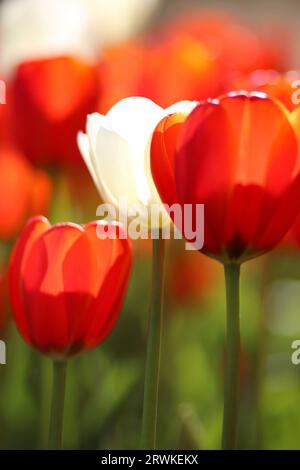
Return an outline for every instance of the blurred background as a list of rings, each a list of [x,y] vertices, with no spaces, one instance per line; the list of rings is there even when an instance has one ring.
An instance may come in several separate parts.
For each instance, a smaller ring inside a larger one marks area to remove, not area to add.
[[[105,113],[118,99],[134,95],[147,96],[164,107],[182,99],[204,99],[217,96],[226,91],[248,87],[254,76],[256,87],[263,83],[264,74],[284,73],[300,68],[299,4],[296,0],[270,1],[90,0],[2,0],[0,4],[0,78],[6,83],[6,104],[0,105],[0,337],[7,343],[7,365],[0,365],[0,447],[4,449],[45,448],[47,441],[51,383],[51,362],[28,347],[19,336],[12,321],[7,290],[7,264],[14,241],[29,215],[43,213],[53,222],[69,220],[80,223],[94,219],[100,201],[76,147],[76,132],[85,126],[86,114],[95,111]],[[158,446],[162,449],[214,449],[219,448],[223,400],[225,313],[225,296],[221,266],[200,254],[185,251],[183,243],[177,241],[168,243],[166,300],[158,426]],[[242,402],[239,449],[300,449],[300,367],[291,363],[291,343],[300,337],[300,224],[298,220],[292,231],[276,251],[246,265],[242,272],[241,310],[242,343],[241,378]],[[137,449],[140,435],[151,262],[151,242],[134,243],[135,260],[129,290],[121,316],[109,339],[97,349],[71,360],[68,374],[64,439],[64,447],[72,449]]]

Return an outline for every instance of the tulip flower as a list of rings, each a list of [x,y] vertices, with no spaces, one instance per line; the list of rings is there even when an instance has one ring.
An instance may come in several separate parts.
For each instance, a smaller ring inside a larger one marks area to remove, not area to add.
[[[86,114],[93,111],[97,104],[99,89],[98,71],[95,66],[67,57],[54,58],[37,60],[23,63],[18,67],[11,86],[12,90],[11,116],[12,136],[19,147],[31,161],[40,165],[55,165],[62,166],[80,164],[81,160],[76,143],[76,133],[84,124]]]
[[[188,117],[179,124],[175,116],[167,117],[158,124],[153,136],[151,148],[151,167],[155,183],[162,200],[168,203],[176,201],[182,205],[190,203],[194,209],[197,203],[205,205],[204,229],[204,246],[202,251],[209,256],[222,262],[225,268],[227,299],[227,371],[226,375],[223,432],[223,448],[233,448],[236,443],[238,404],[239,309],[239,276],[241,263],[264,253],[276,246],[285,235],[293,223],[299,211],[300,185],[300,161],[297,140],[290,114],[279,104],[262,93],[230,93],[218,99],[199,104]]]
[[[18,151],[11,147],[2,147],[0,150],[0,185],[1,189],[0,206],[0,239],[4,240],[8,240],[14,237],[21,228],[28,217],[42,213],[46,214],[49,208],[52,191],[52,185],[50,179],[44,171],[33,168],[23,155]]]
[[[153,204],[160,204],[161,202],[153,182],[150,169],[150,157],[149,146],[153,130],[161,119],[174,111],[190,112],[197,102],[183,101],[175,104],[165,110],[148,99],[140,97],[130,97],[122,100],[112,107],[106,116],[96,113],[87,116],[86,134],[79,132],[78,137],[78,146],[99,192],[104,202],[112,204],[122,213],[122,208],[119,203],[120,197],[126,198],[128,208],[134,207],[142,224],[148,226],[149,221],[144,209],[149,210]],[[159,228],[152,224],[151,229]]]
[[[49,441],[50,446],[60,446],[66,360],[75,354],[96,347],[105,339],[114,326],[120,312],[128,282],[131,264],[131,249],[128,239],[124,238],[123,228],[114,225],[116,238],[98,239],[97,230],[103,222],[92,222],[82,227],[71,223],[63,223],[51,226],[45,217],[35,217],[28,221],[14,247],[9,266],[9,279],[10,297],[15,321],[22,337],[32,346],[42,353],[52,358],[54,362],[54,382],[52,412]]]
[[[156,442],[156,431],[159,375],[163,311],[164,264],[165,245],[160,230],[161,224],[169,220],[166,211],[161,219],[155,217],[154,223],[148,216],[153,204],[162,204],[151,176],[149,148],[152,134],[156,125],[162,118],[175,110],[189,112],[195,107],[196,102],[180,102],[166,109],[162,108],[146,98],[137,97],[121,100],[106,115],[94,114],[88,117],[87,121],[86,134],[82,133],[78,134],[78,145],[97,188],[104,201],[117,207],[122,216],[125,215],[127,221],[131,209],[137,214],[139,223],[145,226],[150,232],[159,231],[158,235],[153,236],[152,289],[145,378],[143,418],[141,444],[143,448],[155,448]],[[126,213],[122,215],[122,208],[119,203],[120,197],[125,198],[128,208]]]

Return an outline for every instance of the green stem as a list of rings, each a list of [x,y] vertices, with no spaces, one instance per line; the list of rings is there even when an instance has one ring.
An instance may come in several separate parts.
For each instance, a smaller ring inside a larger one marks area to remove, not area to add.
[[[158,399],[159,377],[160,365],[161,345],[163,321],[163,299],[165,248],[165,239],[153,239],[152,286],[149,325],[145,377],[143,411],[141,442],[141,448],[152,450],[156,448],[156,433],[157,417]]]
[[[52,398],[51,411],[49,433],[49,449],[61,449],[62,445],[62,437],[63,421],[64,407],[65,391],[66,373],[66,369],[67,363],[63,361],[53,361],[53,381]]]
[[[227,318],[227,342],[226,357],[225,378],[224,401],[223,426],[222,449],[235,449],[237,442],[238,415],[239,407],[239,380],[240,346],[239,304],[239,288],[240,264],[224,264],[226,288]]]

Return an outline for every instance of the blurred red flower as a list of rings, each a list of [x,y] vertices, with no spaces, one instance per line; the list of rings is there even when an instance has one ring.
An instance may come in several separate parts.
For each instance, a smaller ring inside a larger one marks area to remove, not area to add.
[[[12,253],[9,269],[9,281],[10,295],[14,317],[21,334],[27,342],[42,352],[57,358],[68,357],[80,351],[95,347],[106,338],[117,320],[123,301],[128,283],[131,265],[131,249],[128,239],[121,239],[119,235],[124,230],[120,227],[115,227],[117,236],[112,239],[98,239],[96,231],[100,222],[92,222],[83,227],[69,223],[50,225],[47,219],[40,217],[30,219],[21,233]]]
[[[283,22],[279,25],[271,25],[268,31],[268,25],[264,23],[263,35],[245,25],[235,16],[221,11],[208,10],[199,12],[195,11],[174,21],[168,30],[174,34],[179,31],[195,38],[210,50],[218,61],[225,69],[241,73],[247,73],[260,68],[274,68],[280,70],[286,69],[290,43],[285,40],[289,37],[287,27],[287,33],[282,35],[278,42],[275,32],[283,29]],[[274,35],[269,33],[273,31]]]
[[[204,252],[210,256],[225,262],[240,262],[263,253],[274,247],[286,234],[299,212],[300,184],[300,156],[298,152],[297,140],[288,111],[264,94],[238,93],[231,93],[218,99],[198,105],[186,119],[177,133],[177,141],[167,145],[164,139],[172,139],[172,132],[161,135],[163,127],[161,122],[155,131],[151,149],[152,171],[155,183],[163,202],[178,201],[181,205],[189,203],[195,209],[196,204],[205,204],[204,227]],[[162,166],[168,164],[172,178],[162,178],[158,163],[160,158]],[[162,143],[161,148],[156,144],[160,139]]]
[[[103,73],[103,90],[99,104],[100,113],[105,113],[119,100],[129,96],[143,96],[151,99],[163,107],[167,107],[173,103],[182,100],[206,99],[211,96],[215,96],[223,91],[220,69],[219,65],[212,54],[202,43],[195,39],[178,33],[153,43],[150,36],[149,42],[133,42],[120,45],[105,52],[103,61],[100,65]],[[120,70],[123,74],[120,80]]]
[[[33,168],[24,156],[19,152],[11,147],[0,147],[0,186],[1,190],[0,205],[0,239],[9,239],[15,236],[29,216],[36,215],[40,213],[46,214],[49,207],[52,191],[52,184],[50,179],[44,171]]]
[[[131,41],[122,43],[104,50],[99,66],[101,73],[102,92],[98,104],[98,109],[100,113],[105,114],[109,111],[112,106],[122,99],[131,96],[142,96],[149,97],[147,93],[147,88],[143,84],[147,74],[147,70],[151,70],[151,63],[152,59],[151,54],[147,47],[140,41]]]
[[[152,63],[152,75],[147,77],[148,81],[144,78],[143,83],[148,85],[148,91],[144,87],[144,91],[153,100],[165,108],[173,103],[182,100],[199,100],[219,95],[223,91],[222,70],[213,53],[202,43],[194,38],[178,33],[172,35],[160,44],[154,47],[152,53],[154,56]]]
[[[81,164],[81,157],[76,142],[76,133],[85,126],[86,115],[96,110],[100,87],[99,82],[99,73],[97,67],[77,60],[70,57],[59,57],[32,61],[20,64],[12,81],[12,90],[11,119],[12,135],[17,144],[30,160],[41,165],[47,164],[64,165],[77,163]]]
[[[195,258],[193,251],[180,250],[177,252],[173,252],[168,263],[166,279],[166,292],[168,297],[177,305],[184,305],[197,303],[204,299],[216,286],[218,282],[220,273],[216,263],[212,263],[207,257],[203,256]]]
[[[102,83],[102,92],[97,109],[104,115],[119,100],[129,96],[143,96],[151,99],[161,106],[166,107],[179,100],[200,100],[218,96],[228,90],[234,80],[257,69],[267,68],[286,69],[289,47],[282,40],[282,35],[286,39],[289,35],[282,33],[280,42],[275,40],[278,27],[272,29],[272,34],[267,34],[267,25],[264,25],[264,36],[244,25],[236,18],[225,13],[213,11],[197,11],[161,26],[138,40],[120,44],[104,51],[100,64]]]

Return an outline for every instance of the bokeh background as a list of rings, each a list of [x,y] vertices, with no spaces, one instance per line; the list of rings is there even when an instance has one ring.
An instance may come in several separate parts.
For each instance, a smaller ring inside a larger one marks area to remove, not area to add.
[[[13,243],[29,214],[45,213],[53,223],[68,220],[81,223],[94,219],[100,199],[81,161],[75,145],[76,131],[84,128],[86,114],[93,111],[106,112],[118,99],[133,95],[147,96],[164,107],[179,99],[204,99],[241,86],[254,71],[274,69],[281,73],[300,68],[299,1],[258,1],[102,0],[70,1],[2,0],[0,6],[0,77],[7,83],[6,105],[0,105],[0,337],[7,343],[7,365],[0,365],[0,445],[1,449],[46,448],[51,386],[51,361],[28,347],[20,337],[11,319],[6,277],[7,265]],[[183,243],[176,241],[168,244],[165,314],[158,426],[158,446],[162,449],[215,449],[219,447],[223,400],[223,375],[225,359],[225,296],[221,266],[197,253],[185,251]],[[242,271],[241,314],[242,341],[241,380],[242,400],[239,449],[300,449],[300,367],[291,363],[291,343],[300,337],[300,270],[299,237],[289,235],[275,252],[247,264]],[[134,266],[126,302],[116,327],[106,342],[95,350],[71,360],[68,373],[64,436],[64,447],[72,449],[137,449],[140,435],[151,266],[151,242],[134,242]]]

